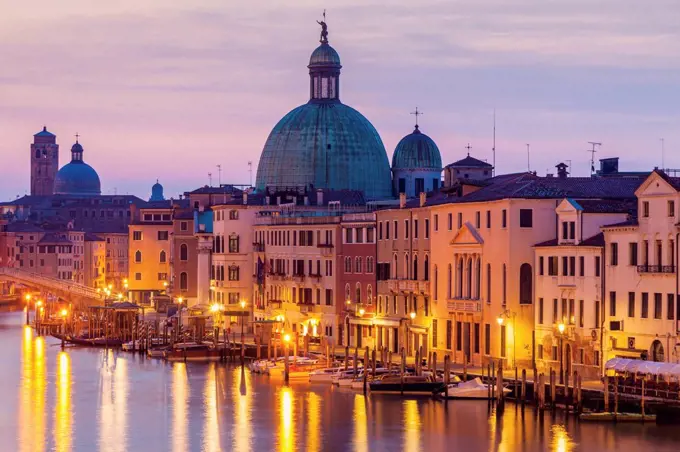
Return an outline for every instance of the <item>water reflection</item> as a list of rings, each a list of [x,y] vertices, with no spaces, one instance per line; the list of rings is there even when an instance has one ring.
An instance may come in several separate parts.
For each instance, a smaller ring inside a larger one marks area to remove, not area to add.
[[[280,416],[278,439],[279,451],[284,452],[292,452],[295,448],[293,405],[294,397],[292,389],[289,387],[284,387],[278,392]]]
[[[420,450],[421,446],[420,442],[421,440],[421,423],[418,405],[416,400],[405,400],[403,403],[404,418],[403,416],[404,428],[404,448],[408,451],[415,451]]]
[[[216,371],[214,363],[210,363],[205,381],[203,396],[204,421],[203,436],[203,451],[220,451],[220,446],[219,429],[217,415],[217,390]]]
[[[106,350],[101,353],[100,374],[100,413],[99,417],[100,429],[100,436],[99,440],[100,450],[113,452],[124,451],[128,450],[127,445],[127,419],[128,377],[127,360],[117,357],[113,350]]]
[[[574,445],[570,438],[568,433],[564,425],[557,424],[552,426],[551,431],[552,435],[551,446],[551,450],[554,452],[569,452],[574,449]]]
[[[186,368],[186,364],[181,362],[177,362],[172,364],[172,404],[173,414],[172,429],[173,435],[172,450],[178,452],[183,452],[187,450],[189,445],[188,436],[189,426],[190,420],[188,414],[188,406],[189,388]]]
[[[353,439],[355,451],[368,452],[367,416],[366,403],[366,396],[358,394],[354,398],[353,423],[354,429],[354,437]]]
[[[313,392],[308,392],[307,397],[307,452],[316,452],[320,450],[322,429],[320,424],[321,418],[321,397],[317,394]]]
[[[58,356],[58,364],[56,384],[56,400],[55,417],[54,440],[57,452],[67,452],[71,450],[72,427],[71,420],[72,416],[71,407],[71,367],[70,358],[68,354],[62,351]]]
[[[43,337],[34,337],[30,327],[25,326],[23,330],[22,349],[22,367],[20,399],[20,421],[19,425],[20,451],[32,451],[43,450],[45,443],[45,345]]]
[[[251,404],[252,392],[250,379],[252,378],[250,373],[241,368],[240,370],[235,370],[233,374],[232,397],[234,401],[233,417],[235,421],[233,443],[234,450],[249,452],[252,448],[252,433]]]

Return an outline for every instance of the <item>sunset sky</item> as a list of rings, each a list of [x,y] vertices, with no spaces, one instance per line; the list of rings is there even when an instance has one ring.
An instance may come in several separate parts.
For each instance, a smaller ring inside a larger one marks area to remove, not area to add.
[[[543,174],[560,161],[572,160],[574,176],[589,175],[588,140],[604,143],[596,158],[620,156],[622,170],[648,170],[661,165],[661,138],[665,139],[665,167],[680,168],[680,2],[676,0],[615,0],[422,0],[266,1],[200,0],[186,1],[136,0],[28,0],[0,0],[0,154],[2,158],[1,199],[8,200],[29,190],[29,148],[33,135],[45,125],[58,136],[62,165],[68,162],[76,131],[85,149],[84,159],[100,173],[103,193],[131,193],[147,199],[157,178],[165,187],[167,197],[207,184],[209,171],[217,184],[217,164],[223,165],[222,182],[249,183],[248,161],[253,161],[253,183],[260,153],[270,130],[285,113],[308,100],[308,56],[318,44],[320,15],[326,7],[330,43],[339,53],[343,64],[341,99],[364,114],[381,134],[389,159],[398,140],[413,129],[413,109],[422,109],[421,129],[437,142],[445,164],[464,157],[469,142],[474,157],[491,160],[493,110],[497,118],[497,173],[527,170],[526,142],[531,144],[531,169]]]

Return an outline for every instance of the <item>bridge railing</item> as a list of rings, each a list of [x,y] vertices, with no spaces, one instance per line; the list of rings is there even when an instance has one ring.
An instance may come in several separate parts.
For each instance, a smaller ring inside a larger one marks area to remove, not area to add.
[[[0,268],[0,275],[4,275],[15,279],[19,282],[24,282],[40,284],[53,289],[67,291],[73,294],[97,300],[104,300],[104,295],[93,288],[77,283],[52,277],[42,275],[34,272],[30,272],[14,268]]]

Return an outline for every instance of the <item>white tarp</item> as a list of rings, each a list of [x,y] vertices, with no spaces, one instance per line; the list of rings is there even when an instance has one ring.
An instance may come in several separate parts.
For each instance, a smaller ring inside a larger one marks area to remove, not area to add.
[[[658,375],[670,375],[680,377],[680,364],[648,361],[620,358],[614,358],[605,363],[605,369],[621,372]]]

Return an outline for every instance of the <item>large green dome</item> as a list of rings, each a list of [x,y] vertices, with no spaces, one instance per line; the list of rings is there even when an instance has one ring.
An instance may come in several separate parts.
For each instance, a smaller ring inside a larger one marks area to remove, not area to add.
[[[272,189],[279,190],[306,188],[311,189],[362,190],[367,200],[392,197],[390,166],[383,143],[375,128],[363,115],[354,109],[341,103],[339,97],[340,58],[336,51],[327,43],[327,36],[322,35],[321,45],[313,53],[308,64],[310,79],[310,102],[294,109],[281,119],[270,133],[261,155],[257,171],[256,186],[258,190]]]

